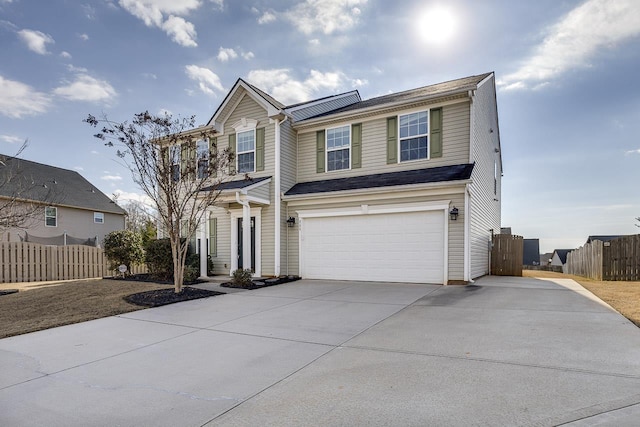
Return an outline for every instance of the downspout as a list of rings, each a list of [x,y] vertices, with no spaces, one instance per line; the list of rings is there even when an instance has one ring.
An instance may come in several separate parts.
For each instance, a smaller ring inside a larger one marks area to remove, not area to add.
[[[471,198],[469,184],[467,183],[465,187],[464,212],[465,213],[464,220],[464,280],[469,283],[473,283],[474,282],[470,276],[470,237],[469,233],[470,227],[470,208]]]
[[[282,222],[281,213],[281,138],[280,125],[287,120],[287,115],[281,120],[275,119],[275,181],[275,221],[274,228],[275,232],[274,251],[274,275],[279,278],[281,271],[281,224]]]

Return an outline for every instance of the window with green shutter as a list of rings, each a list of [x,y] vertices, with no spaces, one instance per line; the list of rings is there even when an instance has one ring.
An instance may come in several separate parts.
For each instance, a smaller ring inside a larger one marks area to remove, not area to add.
[[[393,164],[397,163],[397,153],[398,149],[397,136],[397,116],[387,118],[387,164]]]
[[[233,154],[232,159],[233,160],[229,162],[229,175],[234,175],[236,172],[236,166],[235,168],[236,162],[235,156],[236,152],[236,133],[229,135],[229,143],[228,145],[230,153],[232,153]]]
[[[325,131],[323,130],[316,133],[316,173],[325,173]]]
[[[353,124],[351,127],[351,133],[352,161],[351,168],[362,168],[362,124]]]
[[[212,258],[217,256],[217,218],[213,217],[214,218],[209,218],[209,254]]]
[[[256,129],[255,159],[255,171],[263,171],[265,166],[265,128]]]

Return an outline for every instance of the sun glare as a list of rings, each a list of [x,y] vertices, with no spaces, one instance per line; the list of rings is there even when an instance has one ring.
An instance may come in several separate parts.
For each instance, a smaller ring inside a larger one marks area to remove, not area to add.
[[[430,43],[439,44],[443,43],[450,39],[454,34],[456,30],[456,19],[453,13],[448,9],[441,7],[433,7],[422,14],[419,19],[417,24],[418,28],[418,32],[423,40]]]

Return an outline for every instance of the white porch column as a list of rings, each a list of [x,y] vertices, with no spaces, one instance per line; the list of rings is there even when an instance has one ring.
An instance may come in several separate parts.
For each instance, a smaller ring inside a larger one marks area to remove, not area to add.
[[[198,232],[200,240],[200,277],[205,278],[207,277],[207,267],[208,247],[207,243],[208,231],[208,224],[209,212],[205,212],[202,216],[200,227],[198,228],[199,232]]]
[[[250,206],[247,201],[243,206],[243,229],[242,233],[243,237],[243,264],[242,269],[252,269],[251,260],[251,215]]]

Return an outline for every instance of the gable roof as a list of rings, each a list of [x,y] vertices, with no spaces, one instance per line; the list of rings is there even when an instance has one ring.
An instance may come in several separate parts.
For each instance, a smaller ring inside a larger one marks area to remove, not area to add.
[[[231,191],[245,189],[246,187],[253,186],[264,181],[268,180],[272,178],[271,176],[265,176],[263,177],[235,180],[221,183],[214,187],[212,186],[204,188],[199,191],[205,192],[214,190],[219,191]]]
[[[575,249],[556,249],[555,251],[554,249],[554,254],[557,254],[562,264],[565,264],[567,259],[567,255],[568,253],[573,251]]]
[[[411,101],[430,97],[434,97],[457,93],[475,89],[482,81],[494,74],[492,72],[482,74],[449,81],[386,95],[360,101],[341,108],[337,109],[308,118],[307,120],[337,114],[381,106],[385,105]]]
[[[461,165],[446,166],[431,168],[350,177],[299,183],[295,185],[285,193],[285,196],[291,196],[341,191],[406,185],[431,183],[464,180],[469,179],[474,166],[473,164],[459,164]]]
[[[5,165],[0,164],[0,182],[5,184],[0,186],[0,197],[14,197],[18,195],[20,199],[44,203],[54,206],[66,206],[101,212],[125,215],[125,211],[78,173],[74,171],[8,156],[0,155],[0,159]],[[3,183],[10,172],[14,177],[7,183]]]

